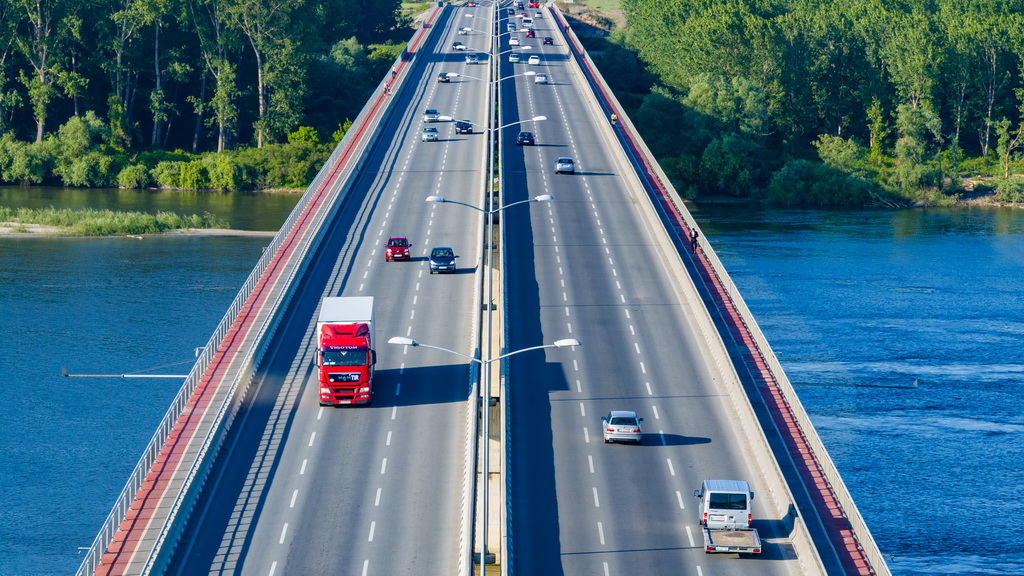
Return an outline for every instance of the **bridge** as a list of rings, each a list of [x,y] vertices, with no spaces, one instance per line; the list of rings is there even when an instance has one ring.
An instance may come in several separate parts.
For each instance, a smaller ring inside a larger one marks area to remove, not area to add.
[[[536,38],[528,38],[504,5],[483,1],[434,7],[247,279],[164,418],[89,550],[78,574],[471,574],[481,560],[506,574],[890,574],[885,562],[784,372],[727,273],[559,11],[551,6],[536,11]],[[376,373],[372,406],[337,409],[318,406],[314,331],[321,298],[340,295],[376,297]],[[705,554],[692,492],[707,478],[744,478],[755,492],[754,515],[764,551],[752,560]],[[645,419],[641,446],[602,443],[600,417],[611,410],[634,410]],[[436,245],[453,246],[460,256],[456,274],[430,275],[425,255]],[[392,234],[411,238],[412,262],[384,262],[383,244]],[[421,116],[427,107],[439,110],[439,141],[423,141]],[[558,157],[575,158],[575,174],[555,174]],[[516,145],[521,129],[536,133],[535,144]],[[455,133],[455,119],[471,122],[473,134]]]

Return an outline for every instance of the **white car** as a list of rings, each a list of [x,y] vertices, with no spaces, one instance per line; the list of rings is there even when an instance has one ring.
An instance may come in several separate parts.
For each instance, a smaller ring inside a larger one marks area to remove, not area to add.
[[[460,51],[466,50],[467,46],[463,44],[463,43],[459,41],[455,41],[452,45],[453,50]]]
[[[556,160],[555,167],[555,173],[558,174],[562,173],[575,174],[575,163],[572,157],[560,157]]]
[[[440,116],[438,110],[431,108],[427,108],[424,112],[422,118],[422,122],[437,122],[440,120]]]
[[[549,78],[547,74],[542,73],[534,75],[534,84],[546,84],[549,82]]]
[[[533,18],[540,19],[543,17],[543,13],[540,11],[536,11]]]
[[[619,441],[626,442],[642,443],[642,439],[643,433],[641,423],[643,419],[638,417],[636,413],[631,411],[611,411],[605,416],[601,420],[604,442],[607,443]]]
[[[519,38],[515,37],[510,37],[509,41],[509,45],[512,46],[520,46],[521,42]]]
[[[477,55],[475,54],[470,54],[466,55],[465,60],[466,64],[474,64],[478,63],[479,59]]]
[[[458,35],[468,35],[472,30],[473,29],[466,27],[462,27],[464,28],[459,28],[458,33]]]
[[[513,52],[509,54],[508,58],[508,62],[513,63],[518,63],[521,61],[521,57],[519,53]]]
[[[540,60],[539,56],[535,55],[533,55],[529,57],[528,62],[529,65],[538,65],[540,64]]]

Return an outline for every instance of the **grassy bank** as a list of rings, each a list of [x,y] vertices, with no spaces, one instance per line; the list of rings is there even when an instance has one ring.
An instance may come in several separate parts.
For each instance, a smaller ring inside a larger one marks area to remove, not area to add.
[[[162,211],[155,214],[88,209],[76,210],[52,208],[38,209],[0,207],[0,223],[9,223],[13,232],[27,232],[27,225],[35,225],[55,228],[57,234],[73,236],[103,236],[137,234],[155,234],[178,230],[202,228],[228,228],[228,223],[208,213],[187,215],[183,216],[172,212]]]

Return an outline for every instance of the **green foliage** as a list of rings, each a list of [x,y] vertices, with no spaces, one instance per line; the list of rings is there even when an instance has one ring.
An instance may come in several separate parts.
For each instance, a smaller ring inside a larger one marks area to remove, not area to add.
[[[120,188],[128,188],[133,189],[146,188],[150,186],[152,181],[148,170],[144,164],[133,164],[124,167],[117,175],[117,186]]]
[[[886,194],[878,186],[868,181],[848,175],[843,171],[808,160],[795,160],[786,164],[773,174],[765,192],[765,199],[772,203],[790,206],[820,207],[833,206],[859,207],[870,204],[872,199]]]
[[[1018,178],[1009,178],[1011,179],[999,180],[996,191],[998,196],[1002,201],[1014,203],[1020,203],[1024,202],[1024,179]]]
[[[25,224],[35,224],[60,228],[63,234],[85,236],[101,236],[131,234],[154,234],[174,230],[193,228],[227,228],[227,223],[207,212],[202,215],[181,215],[171,212],[163,211],[153,214],[104,210],[77,210],[50,208],[40,209],[19,208],[15,210],[0,206],[0,220]]]
[[[315,129],[308,126],[300,126],[297,130],[289,134],[287,139],[290,144],[305,143],[315,145],[320,143],[320,139],[319,135]]]
[[[727,194],[737,196],[747,196],[763,185],[760,154],[761,148],[745,137],[732,133],[726,133],[713,140],[705,149],[700,162],[700,170],[702,181],[702,190],[706,190],[714,194]]]
[[[949,0],[899,2],[852,0],[733,0],[724,3],[701,0],[622,0],[630,28],[611,37],[614,48],[603,49],[596,61],[625,102],[638,102],[630,108],[636,124],[671,177],[687,191],[749,193],[727,188],[749,182],[749,192],[757,191],[764,173],[797,159],[812,160],[815,151],[829,167],[908,198],[931,203],[947,200],[967,169],[1009,180],[1016,135],[1024,143],[1024,118],[1024,3],[977,3]],[[621,82],[619,76],[636,77],[623,51],[638,54],[641,69],[654,73],[653,94],[638,98],[645,91],[633,81]],[[700,175],[694,178],[689,157],[700,158]],[[994,143],[1001,167],[986,159]],[[738,141],[759,146],[760,150],[736,147]],[[997,118],[1007,118],[1008,128],[998,124]],[[800,175],[819,174],[800,168]],[[727,133],[745,137],[729,140]]]

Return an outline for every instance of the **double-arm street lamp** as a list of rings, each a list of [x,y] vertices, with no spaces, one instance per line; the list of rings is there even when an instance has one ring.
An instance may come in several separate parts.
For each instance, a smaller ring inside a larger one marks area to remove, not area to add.
[[[395,336],[389,339],[387,343],[416,347],[430,348],[446,352],[481,365],[481,408],[483,412],[482,454],[481,523],[480,575],[484,575],[486,570],[487,544],[489,478],[490,472],[489,468],[490,412],[490,363],[518,354],[541,349],[581,346],[581,342],[576,339],[561,339],[549,344],[530,347],[510,352],[491,358],[489,352],[489,347],[483,347],[488,357],[481,359],[443,347],[418,342],[412,338]]]

